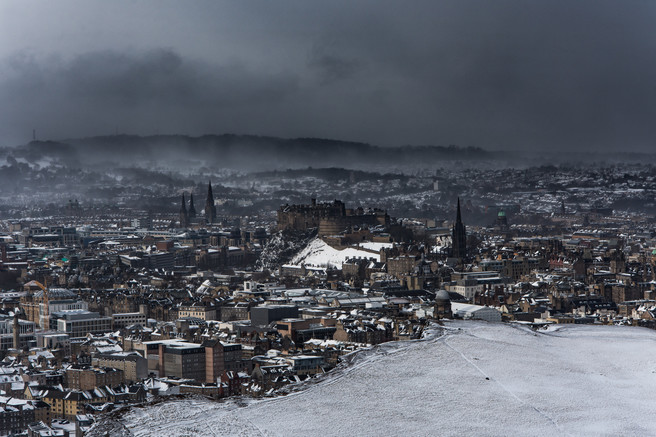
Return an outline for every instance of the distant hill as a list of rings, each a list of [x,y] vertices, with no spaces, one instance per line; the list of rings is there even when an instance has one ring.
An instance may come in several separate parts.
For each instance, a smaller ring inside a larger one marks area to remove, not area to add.
[[[534,166],[558,164],[593,165],[598,162],[656,163],[656,154],[619,152],[539,151],[491,151],[476,147],[413,145],[385,147],[356,142],[317,138],[298,138],[288,139],[275,137],[248,135],[223,134],[194,137],[182,135],[159,135],[151,136],[119,135],[101,136],[53,141],[34,141],[19,147],[0,151],[31,162],[56,162],[72,167],[138,166],[151,169],[192,170],[203,167],[208,170],[229,169],[252,171],[261,171],[315,167],[336,167],[354,170],[379,170],[385,172],[400,168],[436,168],[450,166],[456,162],[467,167],[475,167],[481,165],[497,167]]]
[[[22,157],[31,162],[47,159],[64,161],[69,165],[93,166],[98,165],[154,165],[162,167],[175,167],[189,165],[241,169],[267,169],[300,168],[310,166],[334,166],[341,167],[410,165],[448,160],[489,160],[495,155],[482,149],[473,147],[462,148],[455,146],[417,146],[381,147],[363,143],[315,138],[301,138],[289,139],[248,135],[223,134],[194,137],[178,135],[137,136],[129,135],[103,136],[55,141],[33,141],[12,151],[15,157]]]

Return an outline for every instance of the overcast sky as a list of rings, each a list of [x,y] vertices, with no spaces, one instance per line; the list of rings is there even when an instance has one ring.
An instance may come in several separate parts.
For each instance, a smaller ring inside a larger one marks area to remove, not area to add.
[[[343,1],[57,1],[1,0],[0,9],[0,146],[29,142],[34,128],[40,140],[115,133],[166,134],[244,133],[290,137],[310,136],[359,141],[382,145],[421,144],[475,146],[491,149],[625,150],[656,151],[656,1],[513,0]]]

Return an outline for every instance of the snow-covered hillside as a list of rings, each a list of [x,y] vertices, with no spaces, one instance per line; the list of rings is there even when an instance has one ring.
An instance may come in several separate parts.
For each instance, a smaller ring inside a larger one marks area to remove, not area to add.
[[[308,266],[319,267],[333,267],[341,269],[343,262],[347,259],[356,257],[363,258],[372,258],[379,262],[380,254],[358,249],[354,247],[341,250],[334,249],[319,238],[315,238],[300,252],[294,256],[291,263],[294,265],[304,264]]]
[[[384,435],[512,435],[516,436],[607,435],[656,435],[655,394],[656,386],[656,331],[630,327],[567,326],[536,333],[525,327],[481,322],[449,322],[443,331],[436,329],[426,340],[388,343],[360,353],[349,367],[324,375],[321,380],[285,397],[261,400],[217,402],[198,400],[175,400],[152,407],[133,409],[121,419],[126,435],[144,436],[233,435],[251,436],[316,435],[334,436],[345,435],[379,436]]]

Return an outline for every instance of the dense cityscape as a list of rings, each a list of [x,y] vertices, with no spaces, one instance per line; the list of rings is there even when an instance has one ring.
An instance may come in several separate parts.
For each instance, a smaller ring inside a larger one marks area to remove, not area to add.
[[[330,374],[331,369],[346,365],[355,352],[382,343],[423,338],[426,328],[454,319],[520,323],[538,330],[554,324],[627,325],[656,329],[656,239],[653,214],[656,172],[651,165],[600,167],[555,166],[489,170],[467,167],[414,174],[374,173],[333,168],[278,171],[266,174],[214,174],[213,181],[173,184],[173,192],[155,195],[145,208],[121,201],[56,200],[45,205],[35,199],[30,208],[21,208],[8,197],[2,227],[0,274],[2,307],[1,333],[3,409],[0,421],[3,433],[31,432],[35,435],[82,435],[104,429],[107,415],[134,405],[153,405],[173,396],[201,396],[213,399],[277,397],[303,386],[304,381]],[[25,164],[23,172],[32,172],[36,166]]]
[[[0,5],[0,437],[567,436],[655,436],[656,348],[656,65],[656,3],[597,0],[413,0],[306,1],[147,0],[1,0]]]

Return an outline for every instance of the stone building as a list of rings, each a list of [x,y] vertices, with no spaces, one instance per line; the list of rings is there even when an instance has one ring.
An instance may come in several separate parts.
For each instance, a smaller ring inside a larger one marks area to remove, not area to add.
[[[206,366],[205,347],[199,344],[178,342],[179,343],[163,344],[160,345],[159,364],[160,375],[171,377],[177,377],[183,379],[192,379],[198,381],[205,381]]]
[[[224,372],[229,371],[240,371],[243,369],[242,354],[242,345],[226,343],[222,342],[217,339],[203,341],[202,345],[205,349],[205,382],[210,383],[216,383]]]
[[[48,405],[41,401],[35,400],[25,400],[7,396],[0,396],[0,434],[7,435],[22,434],[32,422],[47,419],[48,413]]]
[[[390,219],[386,212],[378,209],[366,211],[362,208],[352,209],[347,209],[342,201],[336,200],[331,203],[319,203],[313,198],[310,205],[283,205],[278,211],[278,230],[292,229],[299,231],[304,231],[311,228],[318,228],[318,234],[322,236],[338,234],[353,226],[374,226],[378,225],[389,226]]]
[[[451,305],[449,293],[445,290],[439,290],[436,294],[435,300],[434,317],[438,319],[445,318],[451,318],[452,316]]]
[[[107,386],[113,387],[125,383],[124,371],[118,369],[112,368],[77,367],[71,366],[66,371],[66,379],[68,388],[80,390],[94,390],[96,387]]]
[[[49,289],[36,281],[31,281],[24,286],[28,290],[28,294],[20,298],[20,306],[24,312],[27,320],[35,323],[40,327],[46,329],[50,327],[50,314],[56,312],[66,310],[84,310],[88,309],[88,304],[84,301],[78,298],[76,293],[67,289],[53,288]],[[33,288],[37,288],[37,292],[32,292]]]
[[[99,354],[92,359],[92,365],[99,367],[104,367],[118,369],[122,371],[126,382],[136,382],[148,377],[148,360],[136,352],[118,352],[114,353]]]

